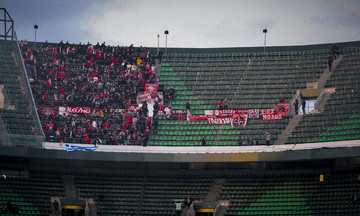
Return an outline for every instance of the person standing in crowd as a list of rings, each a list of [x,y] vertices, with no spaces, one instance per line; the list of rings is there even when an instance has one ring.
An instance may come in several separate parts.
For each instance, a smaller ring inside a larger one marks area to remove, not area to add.
[[[331,55],[328,59],[329,72],[331,72],[333,60],[333,58]]]
[[[254,137],[253,141],[253,145],[259,145],[259,143]]]
[[[159,106],[158,101],[155,101],[155,103],[153,107],[153,116],[156,117],[157,117],[158,113]]]
[[[151,131],[149,127],[148,125],[144,131],[143,145],[144,147],[147,146],[147,143],[150,137]]]
[[[164,105],[169,105],[170,95],[169,91],[165,89],[164,90],[163,95],[163,99]]]
[[[53,204],[54,210],[54,214],[57,215],[58,207],[59,209],[59,204],[57,200],[55,200]]]
[[[266,144],[268,147],[271,143],[270,144],[271,138],[271,134],[268,132],[266,132],[265,135]]]
[[[161,50],[159,50],[158,55],[159,56],[157,56],[160,63],[161,63],[162,58],[162,54],[163,54]]]
[[[186,199],[184,200],[185,206],[186,204],[189,208],[190,207],[193,201],[193,199],[188,195]]]
[[[295,115],[298,115],[298,108],[299,104],[297,99],[295,99],[294,105],[295,111]]]
[[[243,136],[239,136],[238,141],[238,145],[241,146],[243,145]]]
[[[219,110],[223,110],[224,108],[223,100],[222,99],[219,103]]]
[[[174,100],[175,94],[175,89],[171,86],[169,90],[169,95],[171,100]]]
[[[206,146],[207,143],[205,135],[202,140],[202,146]]]
[[[154,117],[153,118],[153,124],[152,122],[153,130],[154,132],[152,133],[156,134],[158,129],[158,117],[156,116]]]
[[[305,111],[306,105],[306,101],[304,98],[302,101],[302,107],[303,115],[307,113]]]
[[[227,98],[225,97],[223,100],[223,109],[226,110],[228,109],[229,102]]]
[[[186,110],[186,111],[190,111],[190,107],[191,109],[189,101],[187,101],[185,106]]]

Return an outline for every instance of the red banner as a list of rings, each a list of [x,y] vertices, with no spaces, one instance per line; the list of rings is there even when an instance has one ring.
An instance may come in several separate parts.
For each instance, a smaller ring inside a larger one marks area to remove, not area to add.
[[[207,120],[208,117],[207,116],[195,115],[190,115],[187,119],[187,121],[191,121],[190,122],[194,121],[198,121]]]
[[[84,107],[67,107],[67,112],[70,113],[77,113],[86,114],[90,114],[91,112],[90,108]]]
[[[145,92],[146,94],[150,94],[157,93],[158,89],[158,84],[148,83],[146,84],[145,85]]]
[[[225,117],[207,117],[207,123],[210,124],[229,124],[233,126],[233,127],[237,127],[241,126],[245,127],[247,122],[247,114],[234,114],[236,115]]]
[[[127,108],[127,112],[137,112],[138,104],[134,104],[130,105],[132,104],[129,105],[128,103]]]
[[[207,123],[210,124],[230,124],[232,121],[233,120],[232,117],[207,117]]]
[[[157,98],[158,98],[157,100],[160,106],[163,102],[163,96],[162,92],[158,92],[156,93],[151,94],[149,93],[138,93],[137,98],[137,103],[140,104],[144,102],[144,101],[148,101],[146,102],[150,103],[154,104],[156,99]]]
[[[247,115],[248,114],[248,110],[240,109],[236,109],[238,110],[205,110],[205,115],[210,116],[232,116],[236,114],[243,114]]]
[[[283,114],[279,113],[280,114],[266,114],[262,115],[262,120],[265,121],[271,121],[282,120]]]
[[[279,103],[278,106],[278,112],[279,114],[283,114],[283,116],[287,116],[289,113],[289,103]]]
[[[247,117],[252,118],[259,118],[260,116],[260,114],[259,109],[250,109],[249,112],[249,116]]]
[[[40,107],[40,113],[44,115],[50,116],[51,115],[55,116],[56,114],[56,108],[48,107]]]

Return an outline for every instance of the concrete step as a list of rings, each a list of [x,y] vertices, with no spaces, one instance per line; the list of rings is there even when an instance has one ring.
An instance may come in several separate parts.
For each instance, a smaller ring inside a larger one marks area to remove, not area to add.
[[[88,204],[89,212],[88,216],[97,216],[97,209],[96,204]]]
[[[78,196],[75,184],[74,177],[75,176],[68,175],[64,175],[63,178],[64,183],[65,191],[66,198],[70,198],[73,199],[78,198]]]
[[[292,117],[292,118],[286,127],[282,132],[278,138],[275,143],[275,145],[281,145],[285,144],[288,138],[292,133],[293,131],[298,125],[302,117],[302,115],[296,115]]]

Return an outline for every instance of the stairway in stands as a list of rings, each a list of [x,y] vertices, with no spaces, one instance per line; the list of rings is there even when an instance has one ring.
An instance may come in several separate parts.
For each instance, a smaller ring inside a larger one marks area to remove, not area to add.
[[[225,182],[225,179],[223,178],[219,179],[214,179],[214,181],[210,188],[209,192],[207,194],[204,198],[197,202],[195,202],[195,209],[216,209],[218,202],[218,200],[217,199],[222,191],[223,186]],[[226,209],[222,209],[223,211]],[[217,214],[220,215],[222,214]]]
[[[63,175],[64,186],[65,190],[65,198],[68,199],[80,199],[85,200],[79,197],[80,193],[77,192],[77,190],[75,182],[75,177],[72,175]],[[97,214],[97,209],[96,204],[93,198],[86,198],[86,201],[88,205],[88,208],[89,216],[96,216]]]
[[[343,57],[343,55],[339,55],[332,65],[332,71],[329,71],[329,67],[324,70],[324,71],[317,82],[317,89],[322,90],[324,95],[324,96],[319,98],[317,104],[318,104],[315,108],[318,110],[322,110],[322,109],[326,103],[326,102],[329,98],[331,94],[330,92],[325,92],[325,90],[323,89],[325,85],[327,80],[330,79],[331,75],[340,63]],[[278,138],[275,143],[277,145],[282,145],[286,143],[289,137],[297,126],[298,126],[302,118],[302,115],[296,115],[291,119],[286,127],[282,132]]]
[[[285,131],[284,129],[277,140],[276,139],[275,145],[281,145],[285,144],[288,138],[292,133],[292,132],[298,125],[302,117],[302,115],[296,115],[292,117],[285,129]]]
[[[63,178],[65,189],[66,198],[70,199],[74,199],[78,198],[76,190],[76,188],[74,180],[74,176],[68,175],[64,175]]]

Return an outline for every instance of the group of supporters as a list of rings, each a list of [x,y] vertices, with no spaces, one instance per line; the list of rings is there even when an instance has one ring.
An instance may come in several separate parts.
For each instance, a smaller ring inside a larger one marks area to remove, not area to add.
[[[35,47],[30,45],[27,41],[20,41],[24,62],[27,68],[34,98],[39,112],[44,131],[48,140],[67,142],[102,144],[125,144],[136,143],[145,145],[149,137],[154,119],[144,112],[140,113],[136,110],[128,111],[127,106],[137,103],[136,98],[139,92],[143,92],[146,83],[158,83],[155,72],[156,68],[154,59],[147,48],[141,47],[135,49],[133,45],[127,46],[110,46],[105,43],[93,45],[89,43],[85,44],[79,43],[78,45],[61,42],[57,44],[50,44],[46,42]],[[95,112],[87,113],[59,113],[59,107],[67,107],[88,108]],[[40,108],[44,109],[49,108],[56,112],[41,112]]]

